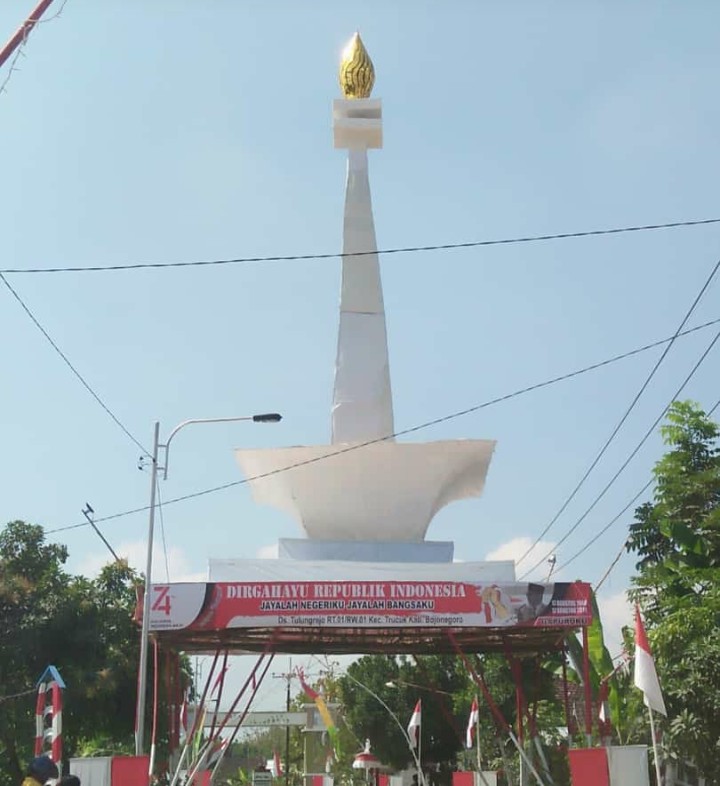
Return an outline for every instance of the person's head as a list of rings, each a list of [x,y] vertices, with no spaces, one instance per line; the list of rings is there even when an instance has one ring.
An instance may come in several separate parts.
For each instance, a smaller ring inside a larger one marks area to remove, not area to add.
[[[81,781],[77,776],[73,775],[64,775],[58,782],[57,786],[81,786]]]
[[[28,770],[28,774],[42,784],[52,778],[57,778],[59,774],[58,769],[54,762],[46,755],[43,755],[35,758],[31,761]]]
[[[541,605],[543,600],[544,586],[529,582],[527,592],[527,599],[530,606],[535,608]]]

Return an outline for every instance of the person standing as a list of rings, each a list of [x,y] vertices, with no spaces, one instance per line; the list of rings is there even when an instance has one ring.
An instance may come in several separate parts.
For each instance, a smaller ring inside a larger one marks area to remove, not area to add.
[[[23,781],[21,786],[43,786],[49,779],[58,777],[59,773],[56,765],[47,755],[43,755],[34,758],[30,763],[28,767],[27,775]]]

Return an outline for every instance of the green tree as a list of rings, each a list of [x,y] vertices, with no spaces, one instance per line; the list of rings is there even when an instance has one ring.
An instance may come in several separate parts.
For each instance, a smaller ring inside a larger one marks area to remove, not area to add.
[[[630,596],[642,606],[669,714],[663,726],[665,746],[670,754],[694,761],[711,783],[720,783],[720,581],[720,451],[718,445],[719,427],[698,406],[690,402],[675,402],[671,408],[661,432],[668,450],[655,467],[656,488],[653,501],[636,509],[636,521],[631,525],[627,548],[639,558]]]
[[[132,619],[138,576],[125,564],[109,564],[94,581],[69,575],[63,568],[69,554],[63,545],[46,543],[42,528],[19,521],[8,523],[0,534],[0,684],[4,695],[28,691],[27,695],[0,702],[0,786],[16,786],[33,748],[35,703],[33,692],[37,680],[50,663],[58,668],[67,686],[64,693],[63,730],[65,756],[102,751],[128,752],[132,749],[139,639],[138,630]]]

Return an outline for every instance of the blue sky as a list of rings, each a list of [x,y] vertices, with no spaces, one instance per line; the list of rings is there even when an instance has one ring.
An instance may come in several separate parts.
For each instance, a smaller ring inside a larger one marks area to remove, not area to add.
[[[344,155],[332,149],[331,102],[336,97],[339,51],[358,28],[377,68],[375,96],[383,99],[385,148],[370,155],[378,245],[382,248],[488,239],[718,216],[717,78],[719,9],[715,4],[633,3],[229,2],[68,0],[61,17],[36,29],[0,99],[2,268],[27,268],[336,252],[341,246]],[[150,445],[156,418],[164,436],[183,419],[279,410],[285,418],[278,426],[242,424],[188,429],[174,441],[171,473],[161,492],[167,499],[239,479],[232,448],[327,443],[337,323],[340,261],[323,260],[153,271],[7,276],[31,310],[116,415],[143,444]],[[719,228],[714,226],[576,240],[386,257],[382,262],[397,429],[410,427],[672,334],[720,255]],[[445,508],[430,527],[429,538],[455,540],[458,559],[517,554],[553,517],[628,405],[661,350],[419,432],[413,439],[492,438],[499,440],[483,498]],[[147,504],[149,477],[137,469],[138,450],[81,387],[5,289],[0,297],[3,514],[57,528],[80,522],[86,500],[100,517]],[[300,537],[299,526],[278,512],[254,506],[245,486],[164,508],[171,578],[201,574],[209,556],[257,556],[282,537]],[[654,420],[712,337],[712,329],[679,340],[631,417],[582,491],[546,537],[549,547],[576,521]],[[653,437],[571,538],[558,551],[558,565],[571,556],[642,488],[662,445]],[[563,574],[596,582],[620,548],[631,516],[625,516]],[[91,572],[107,554],[93,531],[85,528],[54,534],[71,549],[70,570]],[[103,532],[117,549],[138,559],[146,533],[145,513],[109,521]],[[620,619],[633,559],[624,556],[603,589],[603,604],[612,620]],[[717,352],[711,353],[686,391],[709,409],[719,396]],[[9,37],[33,3],[8,0],[0,8],[0,29]],[[719,317],[717,283],[698,305],[690,325]]]

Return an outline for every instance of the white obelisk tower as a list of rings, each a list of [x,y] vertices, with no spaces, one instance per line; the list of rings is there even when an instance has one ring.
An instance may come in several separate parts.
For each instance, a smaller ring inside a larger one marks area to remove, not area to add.
[[[481,495],[495,442],[484,440],[457,440],[426,443],[396,443],[393,438],[394,427],[385,317],[368,173],[368,150],[382,147],[381,101],[369,98],[374,82],[374,68],[358,33],[344,50],[340,71],[340,82],[344,97],[333,103],[334,147],[349,150],[345,199],[340,317],[332,416],[332,444],[235,452],[246,476],[264,476],[251,482],[255,500],[283,509],[300,521],[308,540],[291,542],[293,554],[310,559],[322,553],[337,559],[361,559],[378,552],[377,543],[385,544],[383,553],[401,561],[434,561],[451,559],[452,544],[424,542],[427,530],[435,513],[453,500]]]
[[[393,435],[394,428],[385,316],[368,172],[368,149],[382,147],[381,100],[370,98],[375,78],[373,65],[357,32],[344,50],[340,70],[340,82],[345,97],[333,102],[334,147],[348,150],[343,236],[342,283],[340,302],[340,318],[332,418],[332,443],[338,444],[377,439]]]

